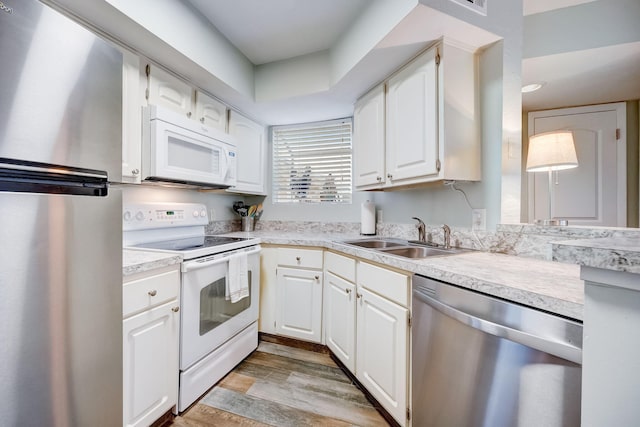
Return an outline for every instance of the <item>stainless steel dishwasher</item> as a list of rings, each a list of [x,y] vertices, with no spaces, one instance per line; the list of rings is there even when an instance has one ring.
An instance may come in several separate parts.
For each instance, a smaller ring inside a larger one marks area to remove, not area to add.
[[[580,426],[582,330],[581,323],[423,277],[414,275],[413,285],[412,358],[412,421],[414,427],[521,426]]]

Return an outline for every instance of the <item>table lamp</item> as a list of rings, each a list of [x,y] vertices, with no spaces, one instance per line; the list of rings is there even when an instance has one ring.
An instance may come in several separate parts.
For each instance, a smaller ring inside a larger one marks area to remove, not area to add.
[[[578,163],[572,131],[553,131],[534,135],[529,138],[529,144],[526,168],[526,172],[548,172],[548,183],[549,187],[548,194],[548,218],[543,220],[536,220],[536,225],[566,225],[567,222],[552,218],[552,172],[562,170],[578,167]]]

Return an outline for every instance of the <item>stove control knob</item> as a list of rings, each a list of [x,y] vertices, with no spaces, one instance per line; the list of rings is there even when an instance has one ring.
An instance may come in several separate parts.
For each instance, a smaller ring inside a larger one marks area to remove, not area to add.
[[[131,211],[125,211],[123,217],[124,221],[128,222],[131,221],[132,217],[132,215]]]
[[[135,219],[139,221],[143,221],[145,218],[145,216],[143,212],[142,211],[138,211],[135,216]]]
[[[207,214],[206,211],[206,209],[205,211],[204,209],[200,211],[200,217],[205,218]]]
[[[193,217],[196,218],[199,216],[199,212],[198,210],[194,210],[193,213]]]

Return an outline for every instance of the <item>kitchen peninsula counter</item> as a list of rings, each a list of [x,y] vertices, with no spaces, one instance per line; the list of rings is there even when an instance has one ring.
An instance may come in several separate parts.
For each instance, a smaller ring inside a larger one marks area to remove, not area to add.
[[[127,276],[172,265],[179,264],[182,260],[181,256],[177,255],[158,252],[157,252],[123,249],[123,276]]]
[[[472,251],[454,255],[431,257],[423,259],[411,259],[390,255],[378,251],[342,244],[341,241],[365,238],[355,234],[308,233],[280,231],[231,232],[224,235],[238,237],[258,237],[265,244],[319,247],[332,250],[390,267],[425,276],[525,305],[574,319],[583,320],[584,285],[579,276],[579,266],[575,265],[495,253]]]

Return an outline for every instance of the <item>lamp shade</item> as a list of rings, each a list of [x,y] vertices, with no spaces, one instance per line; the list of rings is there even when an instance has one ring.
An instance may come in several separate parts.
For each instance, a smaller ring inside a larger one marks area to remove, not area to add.
[[[554,131],[534,135],[530,137],[526,168],[527,172],[536,172],[554,170],[560,170],[574,168],[578,166],[576,151],[572,132],[568,131]]]

